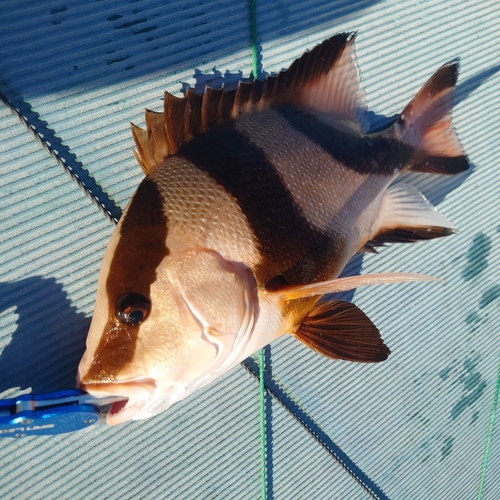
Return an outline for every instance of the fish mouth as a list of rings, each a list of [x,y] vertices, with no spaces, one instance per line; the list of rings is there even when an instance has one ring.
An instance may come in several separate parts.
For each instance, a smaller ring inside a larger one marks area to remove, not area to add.
[[[87,392],[95,397],[114,396],[119,396],[125,399],[113,403],[106,417],[106,423],[111,426],[122,423],[135,417],[149,402],[152,398],[157,386],[155,380],[148,378],[112,383],[84,383],[80,382],[78,385],[80,389]]]
[[[137,413],[141,411],[148,402],[148,400],[142,400],[127,399],[113,403],[106,417],[106,423],[111,426],[117,425],[134,418]]]

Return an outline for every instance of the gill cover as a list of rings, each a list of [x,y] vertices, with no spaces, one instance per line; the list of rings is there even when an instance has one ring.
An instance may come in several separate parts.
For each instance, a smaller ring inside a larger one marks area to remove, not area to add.
[[[218,376],[221,370],[232,365],[248,342],[258,315],[258,306],[257,287],[254,276],[250,269],[242,264],[226,260],[219,253],[209,250],[202,249],[189,252],[177,270],[176,275],[181,295],[191,313],[199,324],[204,338],[216,347],[217,355],[210,369],[210,380]],[[205,376],[204,381],[208,380]]]

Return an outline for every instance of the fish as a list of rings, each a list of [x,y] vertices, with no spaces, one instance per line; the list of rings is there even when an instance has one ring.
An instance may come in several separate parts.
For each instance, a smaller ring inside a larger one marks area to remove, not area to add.
[[[393,182],[406,171],[451,175],[467,171],[469,162],[452,125],[453,96],[458,76],[458,62],[450,62],[438,69],[389,127],[370,133],[354,47],[355,33],[341,33],[323,41],[276,75],[239,84],[235,90],[208,88],[200,95],[189,89],[183,98],[165,92],[163,112],[145,111],[146,130],[132,124],[136,158],[145,175],[115,228],[104,255],[99,276],[94,313],[77,375],[77,386],[95,396],[121,396],[106,415],[109,426],[154,416],[217,378],[277,338],[289,334],[320,354],[330,358],[361,362],[382,362],[391,354],[375,324],[354,303],[328,298],[328,294],[364,286],[434,279],[428,276],[401,272],[371,274],[338,278],[348,262],[357,252],[375,252],[387,243],[414,242],[447,236],[457,231],[412,185]]]

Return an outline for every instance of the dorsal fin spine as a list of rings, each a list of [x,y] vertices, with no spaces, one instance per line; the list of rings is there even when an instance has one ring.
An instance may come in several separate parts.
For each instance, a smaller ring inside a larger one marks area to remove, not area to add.
[[[227,120],[226,121],[231,119],[232,109],[233,111],[236,95],[236,89],[228,91],[224,91],[222,99],[221,112],[221,121]]]
[[[272,75],[274,76],[270,76],[266,79],[268,83],[268,92],[266,96],[266,97],[271,98],[275,96],[277,85],[278,75]]]
[[[274,91],[274,95],[273,97],[279,96],[279,94],[283,94],[283,97],[287,87],[286,82],[288,75],[288,71],[290,70],[286,69],[288,70],[280,71],[277,76],[276,86]]]
[[[191,89],[188,89],[187,93],[188,105],[185,109],[187,110],[187,117],[188,133],[189,139],[201,133],[202,131],[202,111],[203,95],[198,94]],[[186,113],[185,115],[185,121],[186,119]],[[185,123],[186,126],[186,120]]]
[[[202,121],[202,131],[205,132],[212,126],[220,121],[221,114],[223,89],[217,89],[206,87],[203,97],[201,113]]]
[[[255,103],[255,107],[256,111],[261,111],[265,108],[264,103],[268,93],[270,87],[269,86],[270,77],[267,77],[263,82],[262,80],[261,96],[259,100]]]
[[[208,129],[210,124],[209,123],[210,117],[209,102],[212,98],[212,89],[206,86],[202,101],[201,112],[201,131],[205,133]]]
[[[150,173],[156,163],[153,155],[151,151],[151,144],[148,137],[147,131],[140,128],[132,124],[132,132],[137,148],[138,154],[141,158],[140,166],[146,174]]]
[[[166,157],[170,155],[170,152],[168,146],[167,136],[163,114],[146,109],[145,117],[148,139],[152,145],[152,153],[156,163],[160,162]]]
[[[184,111],[186,103],[186,98],[184,97],[179,98],[165,91],[164,100],[164,114],[168,145],[170,153],[175,154],[184,139]]]
[[[132,147],[132,151],[135,157],[141,168],[146,175],[149,173],[146,168],[139,153],[134,149]]]
[[[252,90],[252,95],[251,100],[253,109],[256,109],[261,100],[263,95],[264,81],[256,79],[253,83]]]

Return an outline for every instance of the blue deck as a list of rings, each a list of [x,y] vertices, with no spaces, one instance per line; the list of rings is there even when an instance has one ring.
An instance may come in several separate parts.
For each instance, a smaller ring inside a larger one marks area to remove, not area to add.
[[[441,64],[460,56],[461,66],[453,121],[474,169],[456,179],[414,174],[411,179],[460,230],[453,237],[412,245],[394,245],[352,263],[354,272],[412,271],[433,274],[444,282],[359,289],[351,297],[378,326],[393,353],[386,363],[371,366],[326,360],[289,337],[266,348],[268,384],[340,449],[392,499],[475,499],[484,478],[483,499],[500,499],[500,416],[495,420],[488,463],[484,460],[500,360],[500,4],[493,0],[442,2],[437,0],[275,1],[257,0],[257,34],[260,72],[279,71],[309,48],[339,31],[357,31],[358,63],[374,125],[402,110],[426,80]],[[168,2],[139,0],[17,2],[4,0],[0,6],[0,90],[17,113],[0,103],[0,397],[74,387],[74,377],[91,317],[100,261],[114,225],[98,205],[115,217],[128,201],[143,175],[131,152],[133,145],[129,122],[144,125],[144,107],[161,111],[163,90],[178,93],[187,86],[215,85],[249,76],[252,65],[248,3],[225,0],[181,0]],[[244,367],[238,367],[216,382],[151,420],[115,427],[97,426],[75,434],[0,441],[0,498],[80,498],[253,499],[261,496],[259,385]],[[267,396],[268,499],[364,499],[373,497],[277,400]],[[91,196],[79,187],[79,179]]]

